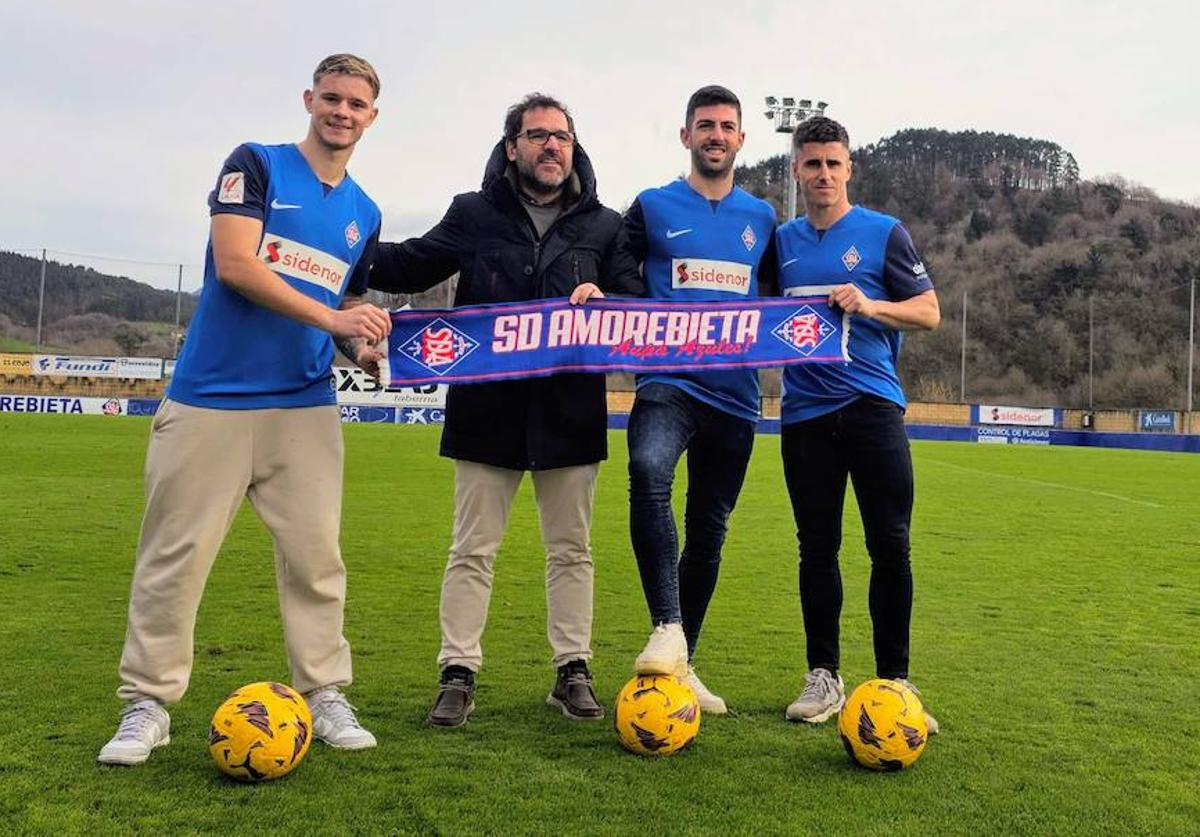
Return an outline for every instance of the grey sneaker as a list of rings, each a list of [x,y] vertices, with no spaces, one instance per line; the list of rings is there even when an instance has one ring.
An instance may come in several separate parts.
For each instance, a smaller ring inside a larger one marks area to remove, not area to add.
[[[683,677],[687,674],[688,658],[687,644],[681,623],[666,623],[656,626],[641,654],[635,659],[635,673],[644,675],[659,674]]]
[[[905,686],[915,693],[922,703],[923,708],[929,736],[937,735],[940,731],[940,725],[936,718],[930,714],[925,704],[925,700],[918,689],[909,680],[898,678],[896,682],[898,682]]]
[[[327,686],[304,695],[313,717],[313,736],[336,748],[354,750],[376,747],[377,742],[373,734],[362,727],[355,714],[355,709],[336,686]]]
[[[804,691],[786,709],[786,718],[791,721],[814,723],[824,722],[839,711],[845,702],[844,684],[841,677],[832,675],[829,671],[823,668],[816,668],[806,674]]]
[[[114,736],[101,750],[97,758],[100,763],[115,765],[136,765],[145,762],[153,749],[169,744],[170,717],[166,710],[155,700],[147,698],[139,701],[129,703],[123,708],[118,730]]]
[[[695,694],[702,713],[719,715],[728,713],[727,705],[723,698],[712,693],[704,684],[696,674],[693,667],[688,666],[686,675],[681,678],[682,682],[690,687]]]

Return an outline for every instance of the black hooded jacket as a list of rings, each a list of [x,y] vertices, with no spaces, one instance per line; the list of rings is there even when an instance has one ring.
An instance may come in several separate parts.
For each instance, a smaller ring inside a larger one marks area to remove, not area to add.
[[[568,296],[580,283],[593,282],[607,294],[642,296],[644,288],[638,265],[624,245],[621,215],[598,203],[592,166],[582,147],[575,146],[572,184],[578,184],[574,202],[552,225],[540,240],[506,171],[509,164],[502,140],[491,153],[480,191],[457,195],[441,221],[425,235],[396,244],[380,243],[368,285],[383,292],[412,293],[425,290],[459,272],[455,306]],[[443,456],[517,470],[543,470],[599,462],[607,457],[605,381],[603,374],[565,374],[544,378],[450,386],[440,452]]]

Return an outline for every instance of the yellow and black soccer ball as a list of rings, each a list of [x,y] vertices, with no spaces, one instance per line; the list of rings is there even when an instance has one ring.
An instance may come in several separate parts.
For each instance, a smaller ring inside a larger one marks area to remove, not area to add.
[[[648,756],[665,756],[681,751],[690,745],[695,738],[700,726],[700,708],[695,695],[691,688],[676,677],[668,675],[638,675],[628,682],[619,693],[616,702],[614,721],[621,744],[632,753]]]
[[[920,756],[926,745],[928,733],[923,706],[915,693],[902,683],[893,680],[873,679],[858,686],[846,700],[839,714],[838,725],[841,738],[847,752],[854,761],[866,768],[884,771],[895,771],[908,767]]]
[[[287,774],[299,764],[310,746],[312,735],[312,720],[310,710],[303,696],[287,685],[274,682],[257,682],[238,688],[218,707],[212,719],[209,736],[209,751],[217,766],[224,773],[240,781],[255,782],[278,778]]]

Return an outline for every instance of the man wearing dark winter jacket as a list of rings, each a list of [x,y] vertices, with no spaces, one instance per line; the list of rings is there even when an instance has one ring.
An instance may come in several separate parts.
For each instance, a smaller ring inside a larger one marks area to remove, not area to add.
[[[593,577],[589,540],[594,485],[600,461],[607,458],[605,384],[602,374],[565,374],[547,378],[450,386],[440,453],[455,461],[455,514],[453,535],[441,593],[440,689],[427,719],[431,725],[453,727],[463,724],[474,708],[475,675],[482,665],[481,636],[485,626],[493,576],[493,561],[505,530],[512,499],[526,470],[532,475],[546,557],[547,631],[558,676],[547,701],[571,719],[599,719],[604,713],[593,692],[589,672]],[[503,136],[489,158],[481,191],[457,195],[440,223],[423,236],[397,244],[381,244],[370,277],[370,287],[389,292],[418,292],[459,273],[455,305],[507,302],[567,296],[574,305],[609,292],[641,296],[643,286],[637,266],[621,242],[621,216],[598,203],[592,166],[576,139],[573,121],[564,104],[535,92],[507,110]]]

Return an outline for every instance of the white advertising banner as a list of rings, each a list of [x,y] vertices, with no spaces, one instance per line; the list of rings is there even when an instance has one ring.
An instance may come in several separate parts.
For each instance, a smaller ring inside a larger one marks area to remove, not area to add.
[[[162,360],[157,358],[131,358],[43,355],[33,355],[32,372],[36,375],[67,377],[86,377],[148,379],[156,380],[162,378]]]
[[[0,413],[27,413],[81,415],[125,415],[128,411],[128,399],[120,398],[57,396],[34,395],[14,395],[0,394]]]
[[[117,378],[117,358],[41,355],[35,355],[33,359],[33,374],[37,375]]]
[[[1017,425],[1026,426],[1051,427],[1055,426],[1055,412],[1053,408],[1035,408],[987,405],[979,405],[979,424]]]
[[[982,444],[1051,445],[1051,430],[1036,427],[1020,426],[997,426],[995,427],[976,427],[977,437],[977,442]]]
[[[118,377],[123,378],[158,380],[163,377],[163,360],[158,358],[117,358]]]
[[[357,367],[334,366],[338,403],[355,405],[444,408],[447,385],[432,385],[398,388],[387,388]]]

